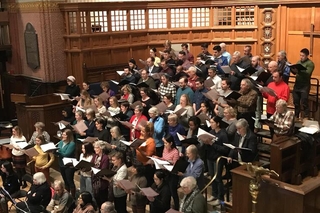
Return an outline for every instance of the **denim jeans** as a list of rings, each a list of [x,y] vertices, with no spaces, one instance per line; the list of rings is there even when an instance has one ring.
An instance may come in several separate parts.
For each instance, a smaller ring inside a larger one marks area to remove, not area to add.
[[[91,193],[91,195],[93,195],[92,186],[92,182],[91,177],[86,177],[82,175],[80,175],[80,193],[84,192],[82,191],[87,191]]]
[[[213,196],[218,199],[223,201],[224,199],[224,193],[225,195],[224,187],[222,179],[222,175],[223,167],[225,163],[225,161],[223,158],[219,163],[217,168],[216,161],[207,160],[208,166],[208,170],[211,177],[212,179],[217,169],[217,175],[215,179],[212,184],[212,196]]]

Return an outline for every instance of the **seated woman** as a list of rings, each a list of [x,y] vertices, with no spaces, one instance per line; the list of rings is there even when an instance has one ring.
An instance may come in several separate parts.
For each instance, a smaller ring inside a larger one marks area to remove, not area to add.
[[[96,94],[95,93],[91,88],[90,90],[90,86],[88,82],[86,81],[85,80],[82,84],[82,89],[88,92],[91,97],[92,97]]]
[[[95,129],[96,131],[95,121],[96,117],[95,119],[95,111],[92,109],[90,108],[86,110],[86,116],[87,120],[85,121],[85,125],[86,124],[88,128],[84,133],[80,133],[81,136],[89,137],[93,137],[94,135]]]
[[[145,168],[142,164],[136,163],[131,167],[131,171],[132,175],[130,179],[130,180],[134,185],[135,187],[126,193],[130,194],[130,199],[133,213],[145,213],[146,206],[147,202],[147,199],[140,190],[139,188],[146,188],[147,186],[147,181],[145,175]]]
[[[114,91],[110,89],[110,85],[109,82],[101,82],[100,87],[102,88],[103,92],[103,93],[107,93],[108,95],[108,97],[112,97],[116,95],[115,91]],[[108,106],[109,108],[109,98],[105,99],[107,100],[103,100],[103,102],[107,109]]]
[[[120,109],[118,101],[116,97],[114,96],[109,98],[109,102],[110,106],[108,108],[108,113],[109,111],[110,115],[112,115],[107,118],[107,126],[109,129],[113,127],[118,125],[118,123],[116,119],[112,117],[114,115],[116,115],[120,113]]]
[[[161,61],[159,57],[157,57],[157,49],[154,47],[150,49],[150,57],[153,57],[155,59],[154,64],[154,66],[159,67],[160,61]]]
[[[182,189],[184,196],[182,199],[180,207],[179,212],[190,213],[202,213],[207,212],[205,199],[201,193],[200,192],[201,189],[198,188],[196,179],[194,177],[190,176],[185,178],[181,181],[180,185]]]
[[[77,123],[81,122],[85,123],[84,118],[84,113],[81,111],[79,110],[75,112],[75,120],[72,125],[76,125]],[[85,138],[85,132],[77,132],[74,128],[75,138],[76,140],[80,138]]]
[[[134,96],[132,92],[132,90],[130,86],[131,85],[125,84],[127,85],[124,85],[121,89],[122,94],[121,99],[124,100],[128,101],[130,105],[131,104],[134,102]]]
[[[98,111],[96,114],[96,118],[104,118],[103,114],[107,111],[105,106],[103,104],[102,98],[98,96],[99,97],[95,97],[94,100],[94,104]]]
[[[285,100],[279,99],[276,103],[276,111],[269,119],[269,120],[274,122],[274,127],[275,125],[274,132],[277,135],[289,135],[293,133],[294,123],[294,112],[287,109],[287,103]]]
[[[70,123],[71,124],[75,121],[75,117],[73,112],[72,111],[72,107],[66,107],[62,110],[63,120]]]
[[[194,115],[194,111],[192,106],[188,95],[184,94],[182,94],[180,98],[180,104],[176,106],[174,111],[177,111],[183,108],[187,110],[187,113],[179,118],[179,123],[183,125],[185,129],[187,129],[189,128],[188,121],[189,118]]]
[[[80,88],[79,87],[76,83],[76,80],[74,76],[68,76],[67,79],[67,85],[64,93],[67,94],[68,94],[72,97],[74,97],[79,96],[80,92]]]
[[[174,99],[171,94],[168,93],[163,96],[163,101],[166,105],[168,107],[167,110],[172,110],[172,112],[175,108],[175,105],[173,103]]]
[[[95,125],[96,128],[94,130],[94,137],[98,137],[98,139],[103,141],[108,142],[110,137],[110,135],[107,129],[105,129],[105,120],[100,118],[98,118],[97,120],[96,118]]]
[[[76,106],[85,109],[83,108],[87,108],[93,105],[93,103],[92,98],[91,98],[89,93],[85,90],[82,90],[80,94],[80,99],[77,104]]]
[[[45,209],[48,205],[51,199],[51,192],[49,184],[47,183],[45,175],[41,172],[38,172],[33,175],[33,183],[30,188],[30,189],[27,194],[26,199],[26,204],[25,202],[21,202],[17,203],[17,212],[22,212],[18,209],[28,212],[29,211],[33,213],[39,213],[44,212]]]
[[[159,195],[155,197],[147,197],[147,198],[150,202],[150,213],[162,213],[168,211],[170,208],[170,203],[171,199],[169,186],[168,185],[165,180],[166,177],[164,171],[160,170],[159,170],[157,171],[156,171],[153,177],[154,181],[154,183],[152,187]]]
[[[50,175],[49,170],[54,161],[55,158],[53,153],[51,152],[43,152],[40,146],[46,143],[44,139],[43,135],[39,135],[36,139],[36,144],[34,147],[38,153],[37,155],[32,158],[35,163],[35,172],[42,172],[45,176],[48,184],[51,186],[50,179]]]
[[[44,130],[45,126],[46,125],[42,122],[36,122],[34,126],[35,127],[35,131],[33,133],[31,138],[28,143],[29,145],[33,145],[35,144],[35,140],[38,135],[43,135],[45,139],[45,140],[47,143],[50,142],[50,135]]]
[[[1,166],[1,170],[0,174],[2,179],[3,187],[11,196],[11,197],[15,197],[19,196],[20,185],[17,174],[14,171],[11,163],[7,161],[5,161]],[[8,198],[4,197],[6,196],[2,194],[0,194],[0,202],[1,212],[6,213],[8,213],[8,203],[7,205]]]
[[[95,213],[97,210],[97,208],[94,202],[91,194],[89,193],[91,192],[84,191],[79,195],[77,207],[74,209],[73,213]]]

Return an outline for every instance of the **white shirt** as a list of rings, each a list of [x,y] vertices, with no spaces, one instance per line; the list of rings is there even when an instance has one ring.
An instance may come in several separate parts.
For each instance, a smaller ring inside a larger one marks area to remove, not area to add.
[[[242,148],[244,140],[246,135],[242,136],[241,137],[239,143],[239,148]],[[242,159],[239,151],[238,153],[238,161],[242,161]]]
[[[221,89],[221,85],[222,79],[217,75],[216,75],[212,78],[211,78],[214,84],[211,88],[212,90],[213,88],[216,89],[218,91],[222,90]],[[206,78],[208,79],[211,77]]]
[[[25,137],[24,136],[20,137],[22,138],[16,137],[11,136],[10,140],[10,144],[14,146],[14,148],[12,150],[12,155],[17,156],[21,156],[25,154],[22,151],[14,149],[15,148],[19,149],[21,148],[17,145],[17,141],[22,141],[27,142]]]

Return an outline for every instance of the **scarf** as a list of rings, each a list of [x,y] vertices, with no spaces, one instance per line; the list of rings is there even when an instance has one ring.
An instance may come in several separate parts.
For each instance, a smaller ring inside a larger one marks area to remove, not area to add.
[[[194,201],[195,196],[197,196],[200,191],[197,186],[196,186],[192,192],[191,194],[187,195],[185,195],[181,202],[180,206],[180,210],[178,211],[183,212],[192,212],[193,201]]]

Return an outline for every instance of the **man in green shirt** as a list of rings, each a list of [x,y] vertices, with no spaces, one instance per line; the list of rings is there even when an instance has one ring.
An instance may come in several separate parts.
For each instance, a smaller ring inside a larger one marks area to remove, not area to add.
[[[292,94],[293,95],[295,110],[295,117],[298,118],[301,111],[301,103],[304,111],[304,118],[308,118],[309,116],[308,96],[310,91],[310,85],[311,85],[310,81],[314,67],[314,63],[308,58],[309,54],[309,49],[305,48],[300,51],[300,61],[297,62],[297,64],[300,64],[306,68],[306,70],[302,70],[292,69],[291,70],[295,75],[296,73],[296,79]]]

